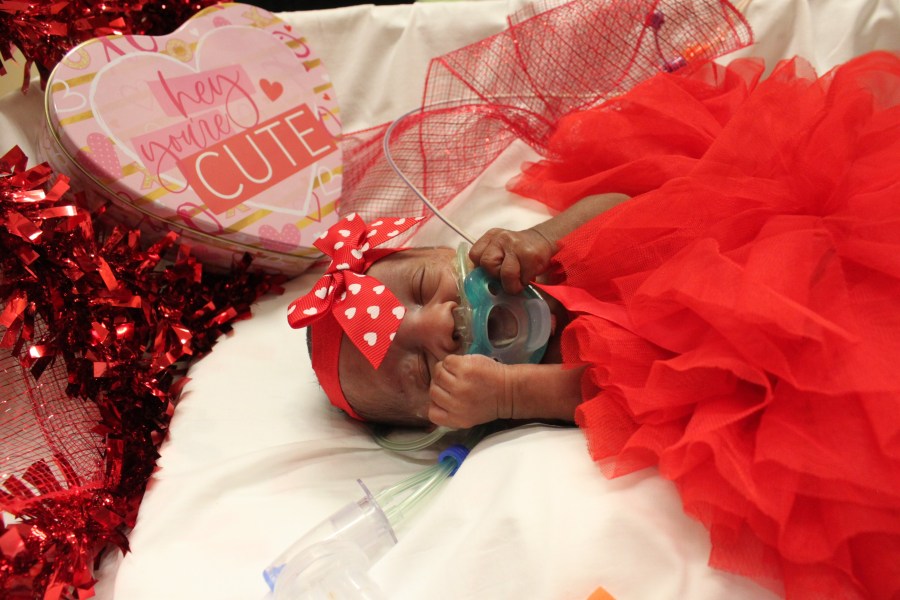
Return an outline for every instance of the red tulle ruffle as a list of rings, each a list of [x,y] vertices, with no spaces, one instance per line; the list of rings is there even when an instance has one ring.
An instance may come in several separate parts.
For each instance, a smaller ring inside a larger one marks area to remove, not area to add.
[[[592,364],[583,381],[584,398],[576,419],[587,435],[591,453],[610,477],[654,465],[678,486],[686,510],[711,530],[711,565],[746,575],[793,598],[897,598],[900,593],[900,351],[900,181],[900,57],[873,52],[819,77],[802,59],[782,63],[762,81],[763,64],[741,59],[726,68],[710,63],[683,73],[659,76],[600,108],[564,117],[552,143],[556,158],[533,166],[515,182],[515,189],[560,209],[589,193],[628,192],[636,197],[566,237],[556,259],[564,284],[589,290],[597,300],[597,315],[580,314],[563,334],[565,359]],[[613,322],[600,316],[609,304],[625,308],[626,318]]]

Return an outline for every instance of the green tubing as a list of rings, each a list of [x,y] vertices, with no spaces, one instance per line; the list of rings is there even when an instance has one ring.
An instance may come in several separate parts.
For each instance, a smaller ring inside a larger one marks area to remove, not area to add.
[[[399,441],[389,439],[385,434],[378,430],[374,431],[374,439],[380,446],[386,449],[398,452],[404,452],[420,450],[429,447],[453,429],[442,427],[437,427],[432,431],[421,436],[408,441]]]
[[[432,477],[433,472],[437,465],[434,465],[379,492],[375,496],[376,501],[381,505],[384,505],[406,491],[421,484]]]
[[[396,528],[400,524],[419,506],[435,492],[441,485],[459,467],[458,460],[450,456],[444,456],[439,462],[375,494],[374,500],[384,513],[392,528]],[[384,434],[376,430],[375,437],[381,447],[399,452],[419,450],[430,446],[451,430],[440,427],[431,432],[408,442],[399,442],[388,440]],[[462,445],[471,449],[486,436],[489,430],[486,426],[479,426],[463,432]]]
[[[396,493],[382,499],[380,493],[376,498],[391,526],[395,528],[406,520],[408,516],[437,490],[455,468],[456,464],[454,460],[447,458],[410,478],[415,481],[404,487],[403,491],[409,491],[409,493],[400,499]]]

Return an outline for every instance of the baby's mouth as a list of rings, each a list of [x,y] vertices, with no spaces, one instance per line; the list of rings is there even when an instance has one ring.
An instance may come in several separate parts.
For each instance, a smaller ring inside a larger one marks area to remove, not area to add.
[[[516,340],[519,334],[519,328],[518,321],[513,313],[503,306],[495,306],[488,315],[487,328],[488,339],[495,348],[503,348],[508,346]]]
[[[452,311],[454,321],[453,340],[459,343],[460,353],[465,354],[472,341],[470,327],[471,319],[470,314],[472,310],[464,306],[459,306]]]

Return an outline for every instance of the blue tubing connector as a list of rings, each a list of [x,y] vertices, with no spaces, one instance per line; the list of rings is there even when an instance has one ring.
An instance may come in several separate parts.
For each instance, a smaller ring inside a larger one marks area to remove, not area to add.
[[[449,458],[454,461],[455,465],[449,475],[453,477],[459,468],[468,455],[470,450],[466,446],[459,444],[455,444],[450,446],[441,452],[438,457],[438,463],[442,463],[445,458]]]

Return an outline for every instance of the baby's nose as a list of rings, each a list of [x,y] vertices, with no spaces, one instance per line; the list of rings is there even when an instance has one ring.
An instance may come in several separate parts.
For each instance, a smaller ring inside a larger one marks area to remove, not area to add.
[[[422,330],[423,340],[427,349],[439,360],[443,359],[446,355],[457,352],[460,347],[452,311],[456,306],[456,302],[446,302],[428,307],[425,312]]]

